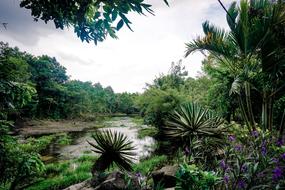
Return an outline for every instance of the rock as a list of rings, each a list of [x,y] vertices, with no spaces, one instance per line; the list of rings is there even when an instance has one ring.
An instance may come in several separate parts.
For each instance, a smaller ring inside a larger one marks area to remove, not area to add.
[[[131,189],[140,190],[140,187],[138,177],[132,174],[125,174],[119,171],[115,171],[105,176],[100,176],[99,175],[97,179],[88,180],[78,184],[73,185],[63,190],[124,190],[128,188],[128,184],[133,188]]]
[[[132,188],[138,190],[140,189],[139,182],[136,176],[132,175],[128,175],[123,173],[119,171],[117,171],[108,175],[104,181],[101,184],[94,188],[94,190],[123,190],[127,189],[128,183],[129,182],[125,179],[129,179],[130,181],[130,186],[132,186]]]
[[[90,180],[85,180],[87,181],[84,181],[80,183],[67,187],[69,188],[63,189],[66,190],[95,190],[91,187],[90,182]]]
[[[107,176],[106,180],[103,181],[100,185],[95,188],[95,190],[112,190],[110,189],[118,190],[122,190],[124,189],[126,185],[124,179],[125,175],[123,173],[119,172],[114,172]]]
[[[163,185],[164,188],[168,188],[175,187],[176,183],[176,176],[175,176],[178,169],[178,166],[176,165],[172,165],[174,166],[166,166],[162,168],[159,170],[153,172],[152,175],[153,181],[155,186],[159,184],[162,185]]]

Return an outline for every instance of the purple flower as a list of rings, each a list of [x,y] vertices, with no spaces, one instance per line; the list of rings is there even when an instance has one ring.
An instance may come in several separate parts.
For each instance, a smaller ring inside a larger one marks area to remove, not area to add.
[[[274,158],[271,160],[275,163],[278,163],[279,161],[279,159],[275,158]]]
[[[141,178],[142,176],[143,175],[139,172],[138,171],[135,175],[136,177]]]
[[[273,177],[272,177],[274,181],[275,179],[275,181],[282,177],[282,169],[281,168],[277,166],[273,171]]]
[[[261,147],[261,153],[264,157],[266,155],[267,151],[266,147],[266,143],[267,142],[263,141]]]
[[[258,178],[263,178],[265,176],[264,172],[259,172],[257,175]]]
[[[222,160],[220,163],[220,167],[224,170],[228,169],[227,168],[227,164],[226,166],[225,160]]]
[[[237,151],[241,151],[242,150],[242,146],[239,144],[235,146],[235,150]]]
[[[246,185],[247,184],[243,181],[245,180],[240,179],[239,181],[238,179],[238,188],[240,189],[244,189]]]
[[[277,146],[280,147],[284,144],[284,142],[282,138],[279,138],[276,143]]]
[[[241,170],[243,173],[248,171],[246,170],[248,169],[246,164],[243,164],[241,168]]]
[[[281,156],[282,159],[285,160],[285,154],[284,152]]]
[[[229,176],[225,175],[223,179],[226,184],[228,184],[229,180]]]
[[[254,137],[258,137],[259,135],[258,131],[255,130],[251,132],[251,135]]]
[[[190,151],[188,146],[186,146],[184,152],[186,156],[190,155]]]
[[[266,155],[267,151],[265,146],[264,145],[261,149],[261,153],[264,157]]]
[[[231,142],[235,141],[235,136],[233,135],[229,135],[228,140],[229,138],[230,143]]]

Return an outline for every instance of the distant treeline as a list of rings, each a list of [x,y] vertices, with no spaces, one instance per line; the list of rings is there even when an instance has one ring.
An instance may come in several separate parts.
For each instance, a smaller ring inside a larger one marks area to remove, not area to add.
[[[104,88],[100,83],[83,82],[78,80],[70,80],[66,73],[66,69],[54,58],[46,55],[36,56],[21,51],[17,48],[12,48],[6,43],[0,42],[0,108],[2,117],[10,117],[10,119],[14,119],[18,117],[41,118],[52,118],[57,119],[82,117],[94,114],[124,113],[129,114],[139,112],[134,105],[134,99],[138,94],[124,93],[115,93],[110,86]]]

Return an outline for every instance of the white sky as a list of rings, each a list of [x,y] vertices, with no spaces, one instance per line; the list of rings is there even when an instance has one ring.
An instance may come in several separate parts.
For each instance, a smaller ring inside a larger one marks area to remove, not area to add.
[[[12,46],[18,46],[21,50],[26,51],[35,55],[45,55],[54,56],[61,64],[67,68],[67,74],[73,79],[78,79],[84,81],[100,82],[104,86],[111,86],[117,92],[142,92],[146,82],[150,83],[153,79],[161,73],[166,73],[169,69],[171,62],[182,59],[188,71],[190,76],[194,77],[198,75],[203,57],[199,52],[184,59],[185,43],[203,33],[201,25],[203,21],[208,20],[217,25],[226,28],[225,13],[219,5],[217,0],[170,0],[170,7],[167,7],[162,0],[148,0],[148,2],[154,6],[155,16],[148,15],[147,17],[131,13],[130,18],[134,32],[131,32],[126,26],[118,33],[119,39],[117,40],[110,38],[96,46],[92,43],[82,43],[71,28],[63,31],[54,27],[53,23],[45,24],[38,22],[34,22],[28,11],[24,9],[19,8],[19,0],[0,0],[0,22],[8,22],[8,30],[0,29],[0,40],[8,43]],[[228,6],[230,0],[222,0]]]

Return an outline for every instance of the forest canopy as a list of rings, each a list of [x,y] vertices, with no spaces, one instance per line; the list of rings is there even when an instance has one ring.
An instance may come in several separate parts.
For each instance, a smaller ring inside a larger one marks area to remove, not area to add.
[[[54,57],[50,57],[46,55],[40,56],[34,56],[26,52],[22,52],[17,48],[10,48],[7,43],[0,42],[1,53],[0,57],[1,61],[0,69],[1,79],[1,88],[0,92],[2,97],[0,107],[2,113],[8,112],[8,115],[15,115],[30,117],[42,117],[59,118],[72,118],[95,113],[101,114],[108,113],[135,113],[137,110],[133,102],[137,94],[127,93],[115,93],[110,86],[104,88],[100,83],[83,82],[78,80],[70,80],[66,73],[66,69]]]

